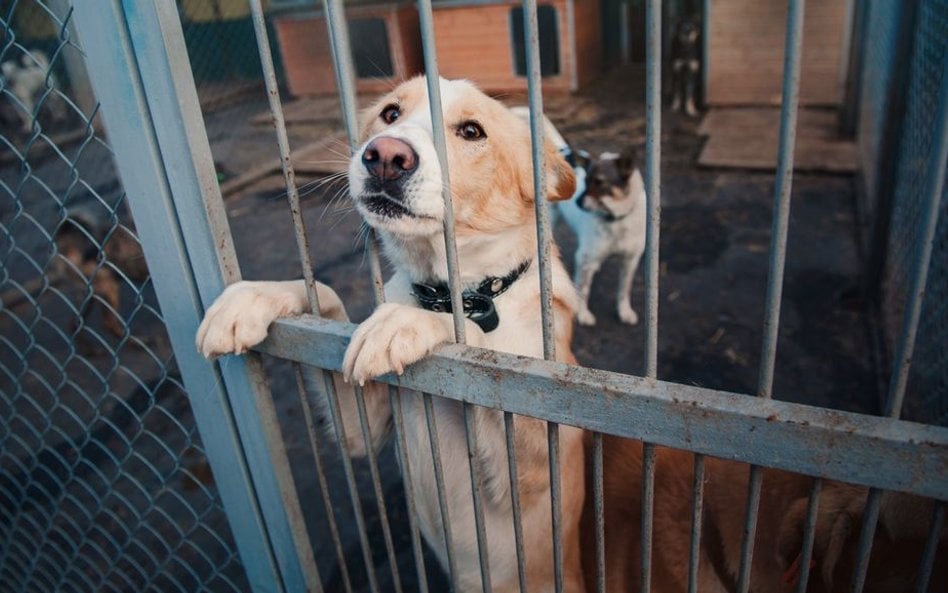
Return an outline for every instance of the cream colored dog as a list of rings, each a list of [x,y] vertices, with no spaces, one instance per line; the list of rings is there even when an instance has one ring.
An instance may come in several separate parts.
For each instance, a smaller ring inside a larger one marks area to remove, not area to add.
[[[391,415],[386,392],[368,380],[389,372],[401,373],[403,369],[454,338],[447,292],[441,173],[433,143],[425,79],[417,78],[404,83],[367,110],[361,129],[362,144],[349,167],[350,196],[361,215],[377,232],[395,272],[385,287],[387,301],[355,330],[343,361],[344,379],[364,384],[374,441],[382,440]],[[524,121],[466,81],[441,81],[461,280],[465,292],[468,345],[539,358],[543,356],[530,133]],[[197,335],[197,347],[206,357],[243,352],[265,338],[269,324],[276,318],[307,312],[307,301],[302,281],[282,282],[242,282],[229,287],[208,311]],[[531,418],[516,417],[516,455],[529,587],[532,592],[554,590],[549,473],[545,423]],[[472,453],[486,484],[484,509],[492,590],[496,592],[519,590],[503,418],[499,410],[475,410],[478,449]],[[436,397],[434,403],[441,448],[459,590],[482,590],[461,403]],[[411,473],[422,533],[448,568],[422,399],[415,393],[403,398]],[[565,426],[560,429],[564,570],[566,591],[583,591],[578,530],[584,495],[584,467],[582,431]],[[575,362],[570,350],[573,315],[579,299],[555,251],[552,259],[556,353],[559,361]],[[551,143],[547,142],[545,176],[549,200],[568,199],[574,192],[574,173]],[[352,389],[337,379],[347,435],[359,435]],[[323,316],[346,320],[343,304],[330,288],[317,286]],[[365,453],[361,438],[346,443],[354,456]]]

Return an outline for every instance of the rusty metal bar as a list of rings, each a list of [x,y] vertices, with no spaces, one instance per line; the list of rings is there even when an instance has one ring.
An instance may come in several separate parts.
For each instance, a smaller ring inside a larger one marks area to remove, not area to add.
[[[802,546],[800,556],[800,574],[797,589],[797,593],[806,593],[811,568],[810,565],[814,548],[814,542],[818,516],[819,500],[822,487],[822,480],[818,478],[813,482],[808,500],[808,504]]]
[[[700,454],[694,454],[694,469],[692,493],[692,515],[691,519],[692,525],[689,554],[688,585],[688,593],[697,593],[698,588],[698,575],[700,556],[700,548],[703,514],[705,463],[705,457]]]
[[[596,558],[596,593],[605,593],[606,578],[605,573],[604,510],[603,483],[603,453],[602,434],[597,432],[593,434],[593,485]]]

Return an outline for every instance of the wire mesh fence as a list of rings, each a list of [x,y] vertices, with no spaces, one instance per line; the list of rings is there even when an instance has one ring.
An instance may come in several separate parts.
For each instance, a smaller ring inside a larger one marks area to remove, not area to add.
[[[0,591],[246,591],[248,587],[164,329],[163,321],[107,142],[103,139],[72,24],[73,8],[70,2],[26,0],[0,3],[0,63],[4,64],[0,93],[0,395]]]

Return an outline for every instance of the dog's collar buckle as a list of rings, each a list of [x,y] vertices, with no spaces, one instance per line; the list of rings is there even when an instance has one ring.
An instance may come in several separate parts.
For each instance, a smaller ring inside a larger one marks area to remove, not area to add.
[[[504,277],[488,277],[475,288],[462,291],[463,310],[466,317],[474,322],[487,334],[499,326],[499,317],[493,299],[504,292],[529,268],[531,261],[527,260]],[[412,283],[412,294],[422,308],[439,313],[449,313],[453,311],[449,287],[444,283]]]

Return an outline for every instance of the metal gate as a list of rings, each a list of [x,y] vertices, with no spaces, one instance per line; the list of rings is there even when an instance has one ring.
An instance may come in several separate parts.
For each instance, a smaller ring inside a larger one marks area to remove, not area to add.
[[[276,322],[258,352],[209,364],[195,352],[192,339],[204,310],[240,273],[192,77],[177,7],[173,1],[97,0],[77,5],[60,21],[65,44],[68,20],[75,21],[116,162],[151,273],[151,281],[227,519],[220,527],[214,488],[200,490],[207,500],[186,528],[175,527],[173,543],[164,535],[169,525],[128,530],[150,512],[174,525],[179,513],[161,510],[162,494],[191,509],[197,508],[157,469],[158,485],[140,485],[148,511],[116,511],[75,476],[71,455],[99,476],[104,462],[118,465],[137,456],[132,452],[118,460],[107,446],[103,458],[81,447],[46,447],[48,433],[62,434],[50,414],[75,407],[62,396],[70,380],[63,363],[32,339],[43,311],[41,301],[32,302],[39,315],[13,318],[23,335],[3,339],[14,359],[3,358],[4,426],[4,452],[2,573],[2,590],[186,590],[321,591],[329,580],[320,571],[334,560],[314,557],[313,539],[331,538],[346,589],[351,588],[348,553],[340,547],[333,498],[347,495],[361,540],[362,575],[373,592],[381,589],[362,511],[359,486],[350,461],[343,455],[345,493],[328,491],[308,395],[300,386],[300,400],[328,520],[325,533],[309,533],[294,477],[260,353],[291,361],[298,373],[304,366],[338,372],[353,326],[309,316]],[[915,191],[922,227],[911,247],[911,266],[884,417],[865,416],[776,401],[771,399],[787,242],[802,37],[803,0],[789,1],[778,171],[776,175],[767,304],[757,398],[657,380],[661,100],[661,2],[652,0],[647,5],[646,174],[648,197],[645,336],[646,362],[641,376],[629,376],[495,353],[488,357],[462,345],[447,346],[398,377],[382,376],[397,411],[400,388],[422,391],[429,406],[432,397],[461,398],[465,405],[504,410],[509,432],[516,413],[548,421],[555,557],[559,563],[557,425],[573,425],[593,432],[593,498],[602,498],[602,433],[645,442],[641,585],[649,590],[656,446],[693,451],[699,469],[706,455],[752,463],[745,521],[737,588],[748,591],[763,466],[815,476],[801,555],[799,589],[806,591],[822,478],[870,487],[854,573],[854,591],[862,591],[884,490],[897,490],[937,500],[925,554],[920,560],[917,590],[924,591],[936,557],[948,491],[948,429],[899,421],[925,296],[948,155],[948,79],[943,70],[924,89],[938,111]],[[250,2],[305,279],[312,287],[312,268],[261,1]],[[341,0],[324,0],[323,9],[328,24],[350,148],[357,143],[353,78]],[[535,169],[542,170],[542,109],[535,0],[523,1]],[[370,474],[394,590],[402,589],[376,459],[369,458]],[[430,1],[418,2],[430,96],[440,97]],[[431,590],[424,567],[425,559],[410,490],[407,507],[418,590]],[[550,227],[540,198],[537,212],[542,291],[549,293]],[[90,447],[106,442],[134,443],[157,430],[142,426],[133,438],[107,424],[109,432],[80,440]],[[4,213],[6,239],[5,284],[10,282],[13,257],[27,253]],[[46,229],[20,207],[23,191],[4,185],[14,204],[13,223]],[[689,589],[695,591],[701,520],[692,523]],[[173,454],[173,470],[190,475],[181,462],[197,435],[185,428],[188,445]],[[549,299],[543,307],[545,353],[553,359]],[[369,255],[377,298],[381,301],[381,268],[370,240]],[[33,353],[53,361],[61,380],[31,362]],[[457,264],[448,257],[453,299],[460,297]],[[182,426],[186,412],[167,412],[162,426]],[[43,453],[66,467],[64,477],[49,473]],[[703,481],[696,478],[692,511],[699,518]],[[72,336],[59,330],[69,362],[76,359]],[[431,101],[435,131],[443,128],[439,100]],[[98,515],[72,509],[88,495]],[[449,254],[453,253],[453,224],[449,216],[444,229]],[[396,449],[403,452],[405,435],[396,412]],[[21,424],[32,415],[30,430],[40,444],[24,440]],[[147,388],[146,403],[162,409],[155,386]],[[208,536],[222,551],[209,554],[197,535]],[[596,541],[601,559],[604,525],[598,511]],[[31,265],[45,273],[50,261],[30,255]],[[129,495],[113,484],[106,492],[125,503]],[[481,484],[472,467],[475,517]],[[160,580],[184,573],[193,577],[193,584]],[[119,538],[99,520],[113,521],[127,536]],[[334,430],[339,437],[338,406],[331,406]],[[42,496],[57,513],[33,505]],[[435,143],[444,169],[444,138]],[[535,175],[537,197],[544,195],[541,176]],[[86,420],[76,430],[87,435],[93,422]],[[158,356],[167,382],[170,362]],[[145,417],[145,409],[131,408],[131,418]],[[43,533],[39,546],[25,538]],[[107,375],[123,368],[117,358]],[[160,539],[153,550],[141,542]],[[112,212],[118,205],[98,198]],[[71,494],[63,485],[86,489]],[[89,523],[77,527],[76,513]],[[463,327],[458,306],[455,327]],[[202,556],[196,562],[183,548]]]

